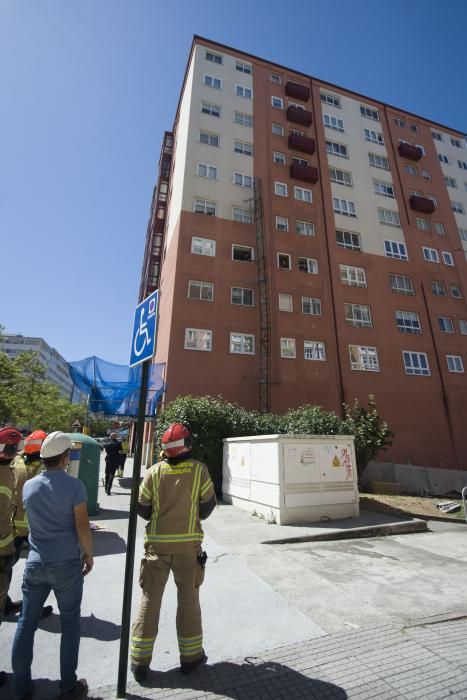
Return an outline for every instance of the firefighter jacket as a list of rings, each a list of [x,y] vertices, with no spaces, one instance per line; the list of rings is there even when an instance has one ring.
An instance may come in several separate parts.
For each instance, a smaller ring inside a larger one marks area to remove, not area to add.
[[[25,461],[22,456],[17,456],[12,464],[15,475],[15,500],[16,510],[14,514],[14,518],[15,536],[28,536],[29,532],[28,522],[26,512],[23,505],[22,493],[25,482],[40,473],[43,467],[41,460]]]
[[[0,462],[0,557],[6,557],[14,553],[15,549],[14,544],[13,517],[14,507],[15,478],[14,471],[11,465]]]
[[[151,506],[151,517],[146,527],[145,548],[148,553],[163,554],[170,554],[188,552],[199,547],[203,539],[204,535],[200,520],[200,504],[215,500],[214,488],[207,467],[200,461],[188,457],[174,465],[166,461],[158,462],[147,471],[139,490],[139,503],[143,506]]]

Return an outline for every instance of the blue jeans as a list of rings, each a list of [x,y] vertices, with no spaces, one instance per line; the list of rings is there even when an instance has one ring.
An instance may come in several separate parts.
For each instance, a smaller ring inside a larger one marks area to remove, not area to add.
[[[32,689],[31,668],[33,656],[34,636],[39,623],[44,603],[51,590],[55,593],[59,609],[61,624],[60,667],[60,692],[67,692],[73,688],[77,679],[76,672],[80,641],[80,610],[83,588],[82,564],[79,558],[65,561],[45,564],[27,561],[25,569],[22,588],[23,596],[22,612],[18,622],[12,650],[12,665],[14,674],[16,695],[20,699]]]

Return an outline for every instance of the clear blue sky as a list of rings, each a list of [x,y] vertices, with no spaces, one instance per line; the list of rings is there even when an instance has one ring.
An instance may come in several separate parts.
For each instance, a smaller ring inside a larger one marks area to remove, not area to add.
[[[0,0],[0,322],[11,332],[42,336],[70,361],[95,354],[110,361],[127,363],[134,307],[137,300],[147,221],[163,130],[171,129],[192,36],[196,33],[404,108],[467,132],[467,3],[463,0],[393,0],[386,2],[350,0],[288,2],[275,0],[173,0],[169,2],[154,0]]]

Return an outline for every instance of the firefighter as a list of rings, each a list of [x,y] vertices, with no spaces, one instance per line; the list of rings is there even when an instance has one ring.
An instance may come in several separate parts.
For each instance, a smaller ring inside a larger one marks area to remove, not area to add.
[[[15,550],[13,521],[15,477],[12,462],[17,453],[18,445],[22,438],[21,433],[15,428],[0,428],[0,625],[3,619],[4,612],[14,559]],[[0,686],[6,682],[7,677],[5,672],[0,671]]]
[[[178,601],[176,622],[181,672],[188,673],[207,661],[203,646],[199,588],[204,578],[204,566],[207,556],[201,546],[204,534],[200,521],[209,517],[216,504],[214,489],[206,465],[191,457],[191,433],[185,425],[173,422],[162,436],[162,446],[166,457],[147,470],[139,490],[138,514],[148,521],[145,537],[145,555],[141,562],[140,579],[142,597],[138,613],[132,629],[131,648],[131,670],[136,681],[143,682],[147,676],[157,635],[161,603],[165,586],[171,570],[177,587]]]
[[[20,557],[23,546],[27,542],[29,533],[28,523],[22,500],[23,488],[26,481],[32,478],[42,471],[43,465],[40,456],[40,448],[48,433],[37,429],[25,438],[23,451],[22,455],[17,455],[12,464],[15,475],[15,502],[16,508],[14,516],[15,537],[14,541],[15,547],[14,566]],[[15,614],[21,611],[22,601],[12,601],[8,595],[5,607],[5,615]],[[52,605],[43,607],[42,618],[49,616],[53,611]]]

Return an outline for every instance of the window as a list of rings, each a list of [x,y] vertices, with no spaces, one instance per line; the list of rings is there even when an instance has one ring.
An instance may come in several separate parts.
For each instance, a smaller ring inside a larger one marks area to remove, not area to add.
[[[410,194],[411,196],[422,197],[422,198],[425,196],[423,192],[421,191],[414,190],[410,190]]]
[[[335,155],[340,157],[349,158],[348,152],[348,148],[346,145],[330,141],[326,141],[326,149],[329,154]]]
[[[236,70],[242,73],[250,75],[252,74],[252,68],[251,64],[248,64],[237,60],[236,63]]]
[[[289,229],[289,222],[287,217],[280,216],[276,216],[276,229],[280,231],[286,231],[286,233]]]
[[[444,179],[446,186],[449,187],[457,189],[457,183],[455,179],[456,178],[445,176]]]
[[[234,143],[234,152],[240,154],[251,156],[253,155],[253,146],[251,143],[235,140]]]
[[[284,153],[274,151],[273,154],[273,162],[277,164],[285,164],[286,160],[285,155]]]
[[[329,114],[324,113],[323,116],[323,122],[325,127],[330,128],[339,132],[344,132],[344,123],[342,119]]]
[[[216,245],[214,240],[200,237],[192,236],[191,251],[194,254],[203,255],[213,257],[215,256]]]
[[[401,260],[408,260],[405,244],[397,241],[385,240],[384,239],[385,256],[388,257]]]
[[[377,154],[369,153],[369,165],[380,169],[389,170],[390,168],[389,164],[389,160],[387,157],[378,155]]]
[[[438,154],[438,158],[441,163],[449,164],[449,160],[447,156],[443,154],[439,153]]]
[[[450,287],[451,295],[453,298],[460,299],[462,298],[461,288],[457,285],[455,285],[451,284]]]
[[[451,318],[447,317],[438,317],[438,323],[440,331],[443,332],[450,333],[454,333],[454,326]]]
[[[252,89],[248,87],[239,85],[235,85],[235,94],[238,96],[248,99],[252,99]]]
[[[300,271],[312,274],[318,274],[318,264],[317,260],[311,258],[303,257],[298,257],[298,267],[299,271]]]
[[[463,361],[461,356],[451,355],[446,355],[447,364],[449,372],[459,373],[463,373],[464,371]]]
[[[284,293],[279,293],[279,310],[286,312],[293,312],[293,302],[292,295]]]
[[[431,182],[431,174],[430,170],[424,168],[421,170],[421,174],[424,179]]]
[[[185,335],[184,348],[190,350],[211,351],[212,347],[212,330],[203,329],[185,328]]]
[[[378,208],[378,214],[380,223],[386,225],[397,227],[400,227],[400,221],[398,213],[394,211],[381,208]]]
[[[221,79],[210,75],[204,75],[204,85],[208,86],[212,88],[221,90],[222,88],[222,83]]]
[[[230,333],[230,353],[237,354],[246,354],[253,355],[255,351],[254,347],[255,345],[254,339],[254,335],[248,334],[234,333]]]
[[[211,104],[213,103],[203,101],[202,103],[202,107],[201,109],[202,113],[208,114],[219,118],[221,115],[221,108],[219,105]]]
[[[376,348],[369,346],[349,345],[350,365],[352,370],[369,371],[379,371],[379,362]]]
[[[271,82],[277,85],[281,85],[281,79],[280,75],[276,74],[271,74],[270,77]]]
[[[352,217],[356,217],[355,205],[353,201],[333,197],[333,208],[334,212],[346,216]]]
[[[310,236],[315,236],[315,228],[313,223],[305,221],[296,220],[296,231],[299,235]]]
[[[346,285],[352,286],[363,287],[367,287],[366,274],[364,268],[351,266],[342,264],[340,266],[340,275],[342,283]]]
[[[210,51],[206,51],[205,55],[205,59],[216,64],[222,65],[223,61],[223,56]]]
[[[360,105],[360,112],[361,116],[377,121],[379,121],[379,114],[377,110],[373,108],[365,106],[366,105]]]
[[[402,351],[405,370],[405,373],[411,375],[416,375],[429,376],[430,372],[426,353],[418,352]]]
[[[413,176],[417,176],[418,175],[418,171],[416,166],[408,164],[405,164],[404,167],[404,172]]]
[[[274,191],[276,195],[281,196],[288,197],[287,184],[280,182],[275,181],[274,186]]]
[[[418,229],[426,231],[430,231],[431,229],[430,223],[429,220],[420,217],[416,217],[416,225]]]
[[[451,201],[451,204],[453,212],[461,214],[464,214],[465,212],[463,204],[460,202],[455,201]]]
[[[443,142],[443,137],[441,133],[436,131],[432,131],[432,136],[434,140],[439,140],[437,141]]]
[[[454,262],[453,257],[451,253],[446,251],[442,251],[442,256],[444,264],[448,266],[454,266]]]
[[[203,199],[195,198],[194,203],[194,212],[204,214],[210,216],[216,216],[217,203],[212,201]]]
[[[413,123],[411,123],[410,126],[410,130],[414,132],[414,133],[418,133],[419,130],[417,125]]]
[[[281,253],[277,253],[277,264],[280,269],[285,269],[290,270],[291,268],[291,257],[289,254]]]
[[[459,233],[461,240],[467,241],[467,229],[460,228],[459,231]]]
[[[439,281],[431,281],[431,290],[433,295],[438,296],[446,296],[446,291],[444,283]]]
[[[272,107],[280,109],[283,109],[283,99],[279,97],[275,96],[272,96],[271,99],[271,103]]]
[[[306,133],[302,131],[295,129],[290,129],[290,132],[288,133],[300,136],[306,136]]]
[[[201,130],[199,139],[201,143],[215,147],[219,147],[220,139],[219,135],[211,132]]]
[[[289,338],[281,338],[280,343],[281,357],[283,358],[296,359],[296,348],[295,339]]]
[[[311,341],[304,340],[304,359],[307,360],[325,361],[326,359],[325,346],[324,342],[318,341]]]
[[[333,182],[344,185],[352,187],[353,186],[352,175],[350,172],[335,168],[331,167],[329,168],[330,180]]]
[[[467,162],[459,160],[457,160],[458,167],[462,169],[467,170]]]
[[[421,334],[421,326],[419,317],[418,313],[414,312],[396,310],[395,313],[397,327],[400,332],[406,333]]]
[[[243,174],[238,172],[233,172],[233,184],[240,186],[251,188],[253,185],[253,180],[252,176]]]
[[[438,222],[434,224],[435,230],[436,233],[440,235],[445,235],[445,229],[443,224]]]
[[[383,136],[381,132],[377,132],[373,130],[364,128],[364,132],[365,138],[368,141],[382,145],[384,145],[384,141]]]
[[[331,105],[335,107],[341,108],[341,99],[339,96],[326,92],[321,92],[320,95],[321,102]]]
[[[232,220],[246,224],[253,224],[253,215],[251,209],[247,208],[238,207],[234,206],[232,209]]]
[[[303,201],[309,203],[313,202],[312,201],[312,192],[311,190],[299,187],[294,187],[294,198],[297,200]]]
[[[305,106],[301,104],[289,101],[288,104],[289,107],[293,107],[297,109],[304,110],[305,110]]]
[[[406,124],[404,120],[400,118],[396,117],[395,119],[394,117],[394,124],[399,127],[401,128],[405,128],[406,126]]]
[[[439,259],[438,252],[436,249],[425,247],[422,248],[423,254],[423,256],[426,261],[432,262],[439,263]]]
[[[321,300],[318,298],[304,297],[303,295],[301,299],[302,309],[302,313],[308,315],[321,315],[322,313]]]
[[[188,287],[188,298],[193,299],[207,301],[213,301],[213,291],[214,287],[213,283],[199,281],[189,280]]]
[[[254,305],[254,291],[253,289],[237,287],[231,287],[231,303],[235,305],[240,305],[244,306],[253,307]]]
[[[336,229],[336,241],[338,246],[351,250],[361,251],[360,238],[358,233]]]
[[[232,246],[232,259],[238,261],[245,261],[249,262],[254,260],[254,250],[252,247],[234,244]]]
[[[202,163],[197,163],[197,175],[211,179],[217,180],[218,176],[218,171],[217,167]]]
[[[459,319],[458,324],[459,326],[459,330],[460,334],[467,335],[467,320]]]
[[[292,162],[298,164],[298,165],[302,165],[309,166],[309,160],[307,159],[293,156],[292,158]]]
[[[374,192],[381,195],[389,198],[393,198],[395,197],[393,185],[390,183],[373,179]]]
[[[462,145],[461,140],[456,138],[450,137],[451,144],[456,147],[461,148],[462,148]]]
[[[252,115],[250,114],[238,111],[235,111],[235,114],[234,119],[235,123],[249,127],[252,127]]]
[[[414,295],[413,283],[411,278],[407,276],[390,273],[389,277],[391,290],[397,293],[403,294]]]
[[[350,325],[361,327],[372,327],[372,323],[370,307],[368,306],[358,304],[346,303],[344,304],[345,316],[345,322]]]
[[[284,127],[281,125],[276,123],[272,123],[272,133],[275,135],[283,136],[284,134]]]

